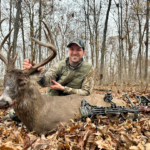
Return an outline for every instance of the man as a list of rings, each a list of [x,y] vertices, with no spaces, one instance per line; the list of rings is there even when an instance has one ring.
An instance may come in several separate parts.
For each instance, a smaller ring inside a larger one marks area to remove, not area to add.
[[[65,60],[63,60],[57,63],[53,67],[48,70],[44,76],[42,76],[38,82],[41,86],[46,87],[48,87],[47,94],[51,95],[52,96],[64,96],[70,94],[76,94],[86,96],[91,94],[93,88],[94,82],[94,70],[91,64],[88,63],[83,60],[83,56],[85,55],[85,47],[83,41],[79,39],[75,39],[71,41],[70,41],[68,45],[66,46],[70,49],[68,49],[68,53],[69,57]],[[15,113],[13,109],[11,109],[8,116],[3,117],[3,120],[10,119],[16,121],[18,118]],[[29,69],[33,66],[30,64],[28,59],[25,59],[23,63],[23,69]],[[43,70],[43,66],[37,69],[39,71]]]
[[[65,60],[63,60],[55,64],[54,67],[50,68],[46,73],[38,82],[41,86],[48,87],[47,94],[51,95],[52,96],[66,95],[71,94],[76,94],[85,96],[86,95],[90,95],[92,91],[94,83],[94,70],[91,64],[88,63],[83,60],[83,56],[85,55],[85,47],[83,41],[79,39],[75,39],[71,41],[70,41],[68,45],[66,46],[70,49],[68,49],[68,53],[69,57]],[[29,69],[33,66],[30,64],[29,65],[29,60],[25,59],[23,63],[23,69]],[[38,70],[42,70],[41,66]]]

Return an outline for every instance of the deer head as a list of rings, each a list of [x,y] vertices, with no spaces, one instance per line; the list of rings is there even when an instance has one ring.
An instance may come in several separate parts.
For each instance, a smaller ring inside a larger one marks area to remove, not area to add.
[[[29,88],[30,81],[29,76],[35,72],[36,72],[39,67],[43,66],[53,59],[54,59],[57,53],[56,54],[56,49],[52,44],[48,43],[41,42],[34,38],[30,38],[38,44],[46,47],[53,51],[53,53],[47,58],[38,64],[37,64],[30,69],[26,70],[15,69],[15,62],[17,57],[17,53],[13,59],[11,59],[10,55],[12,47],[12,45],[9,49],[8,54],[6,59],[2,52],[2,48],[5,42],[10,35],[12,31],[13,30],[11,30],[6,37],[5,37],[0,46],[0,59],[5,63],[6,67],[6,73],[4,77],[4,90],[0,98],[0,108],[6,108],[12,105],[16,102],[15,98],[20,96],[21,94],[19,93],[21,93]],[[49,34],[50,32],[46,24],[43,22],[48,32]],[[46,33],[44,30],[44,32],[49,43],[49,37]],[[5,19],[3,19],[0,23],[1,24]],[[21,96],[20,99],[21,101]]]

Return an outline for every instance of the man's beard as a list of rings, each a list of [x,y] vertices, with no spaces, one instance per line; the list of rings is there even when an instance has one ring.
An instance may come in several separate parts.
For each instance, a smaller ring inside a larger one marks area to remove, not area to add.
[[[75,65],[75,66],[79,64],[81,62],[82,58],[81,59],[77,59],[79,60],[74,62],[73,59],[69,58],[71,59],[69,59],[71,63],[70,65]]]

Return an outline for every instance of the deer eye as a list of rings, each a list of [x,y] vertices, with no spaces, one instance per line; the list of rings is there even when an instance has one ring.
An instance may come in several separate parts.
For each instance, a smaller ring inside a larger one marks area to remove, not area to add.
[[[17,80],[19,83],[24,80],[22,79],[18,79]]]
[[[25,86],[26,84],[26,83],[22,81],[22,82],[19,83],[19,86]]]

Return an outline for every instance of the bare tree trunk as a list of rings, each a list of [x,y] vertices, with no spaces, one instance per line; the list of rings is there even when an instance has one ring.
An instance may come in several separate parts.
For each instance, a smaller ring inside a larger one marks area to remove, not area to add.
[[[18,0],[17,5],[17,9],[15,21],[14,27],[14,31],[13,44],[13,50],[12,57],[14,57],[16,53],[17,44],[17,40],[19,29],[20,16],[21,12],[21,4],[22,0]]]
[[[112,61],[111,60],[112,52],[111,50],[110,57],[110,66],[109,64],[110,70],[109,72],[110,76],[109,74],[110,84],[112,81],[112,63],[111,65]]]
[[[139,11],[137,8],[137,15],[139,26],[139,50],[136,62],[135,73],[135,82],[137,78],[137,73],[138,63],[139,61],[139,79],[141,80],[142,79],[141,66],[141,62],[142,56],[141,52],[142,40],[143,40],[142,35],[141,26],[141,22],[139,16]],[[139,4],[139,0],[137,0],[138,5]]]
[[[34,24],[33,26],[34,18],[34,3],[33,6],[30,6],[29,4],[29,12],[30,26],[30,37],[34,37]],[[33,41],[31,41],[31,52],[32,60],[35,60],[35,51],[33,45]]]
[[[86,13],[85,9],[86,11],[85,5],[86,7],[86,0],[84,0],[84,9],[85,15],[84,13],[85,17],[85,45],[86,47],[87,37],[86,39],[87,30],[86,32],[87,28],[86,25],[87,27],[87,20]],[[87,58],[85,58],[87,62],[88,60],[88,54],[87,52],[85,57]]]
[[[59,61],[60,60],[62,60],[61,56],[59,55],[61,55],[60,52],[57,39],[57,35],[54,36],[56,43],[57,49],[58,53],[57,53]]]
[[[64,45],[64,36],[62,34],[62,39],[61,48],[63,55],[63,60],[65,58]]]
[[[136,9],[137,13],[138,14],[136,14],[138,19],[139,33],[139,49],[136,61],[135,68],[135,72],[134,79],[136,83],[137,79],[137,74],[138,64],[139,66],[139,79],[142,80],[142,43],[144,35],[145,30],[144,31],[143,29],[143,34],[142,31],[142,27],[141,20],[139,12],[139,9]],[[144,29],[146,28],[146,22],[147,22],[146,20],[144,27]],[[139,2],[139,0],[137,0],[138,5],[140,5]]]
[[[123,47],[123,36],[122,38],[123,34],[122,19],[123,21],[122,16],[123,16],[122,9],[122,0],[120,0],[121,14],[121,22],[120,35],[120,83],[122,83],[123,75],[124,74],[123,69],[123,62],[124,58],[123,60],[124,53],[123,50],[124,52]]]
[[[148,51],[149,37],[149,8],[150,0],[147,0],[147,12],[146,19],[147,23],[146,24],[146,42],[145,43],[146,47],[146,51],[145,62],[145,70],[144,79],[146,82],[148,75],[147,74],[148,70],[147,72],[148,68]]]
[[[116,64],[116,60],[115,58],[113,65],[112,77],[112,81],[115,81],[115,74],[116,76],[115,70],[116,66],[115,68]],[[117,57],[116,54],[115,57]]]
[[[39,39],[41,42],[41,17],[42,11],[41,0],[39,2]],[[39,44],[39,62],[41,62],[42,57],[41,54],[42,56],[41,51],[41,46]]]
[[[11,30],[11,26],[12,14],[12,0],[10,0],[10,13],[9,26],[9,32]],[[11,39],[9,35],[9,39],[8,46],[9,48],[11,44]]]
[[[92,33],[90,24],[89,15],[89,9],[90,5],[89,0],[87,0],[88,4],[87,12],[87,16],[86,14],[87,18],[88,26],[90,34],[90,40],[91,54],[92,63],[94,66],[94,52],[92,40]]]
[[[130,40],[130,33],[129,29],[128,16],[127,18],[128,12],[128,5],[126,8],[126,22],[125,20],[126,24],[126,29],[127,31],[126,30],[127,34],[128,47],[127,45],[128,49],[128,57],[129,55],[128,68],[129,68],[128,71],[128,81],[129,83],[132,73],[131,75],[131,71],[132,65],[131,67],[132,63],[132,44]],[[126,0],[126,4],[127,2],[127,0]]]
[[[117,4],[115,0],[114,1],[117,7],[118,11],[118,32],[119,38],[118,36],[119,44],[119,52],[118,67],[118,78],[120,79],[118,79],[120,83],[122,83],[123,73],[123,59],[124,61],[123,56],[123,37],[122,36],[123,32],[122,25],[122,0],[119,0],[119,4],[118,2]],[[121,12],[118,10],[120,10],[119,7],[121,8]]]
[[[98,70],[98,42],[97,44],[98,37],[97,24],[98,26],[96,16],[96,11],[95,0],[94,1],[94,17],[95,31],[95,47],[96,61],[96,67]]]
[[[1,20],[1,0],[0,1],[0,22]],[[1,29],[1,24],[0,26],[0,31]]]
[[[102,75],[103,77],[104,67],[104,58],[105,52],[106,38],[107,28],[109,13],[111,5],[111,0],[109,0],[109,2],[106,16],[104,30],[103,36],[103,40],[101,52],[101,60],[100,73],[101,74],[100,77]]]
[[[125,73],[125,77],[127,78],[125,78],[127,81],[128,75],[127,70],[128,72],[127,67],[127,54],[128,50],[127,46],[128,46],[127,40],[127,36],[125,37],[126,43],[125,41],[126,45],[125,43],[126,47],[126,51],[124,59],[124,63]]]
[[[121,76],[122,78],[121,73],[122,75],[121,66],[122,62],[121,55],[122,57],[121,43],[121,37],[122,39],[121,34],[120,20],[120,14],[119,9],[120,3],[117,3],[115,2],[116,5],[118,10],[118,33],[119,37],[118,35],[119,45],[119,53],[118,66],[118,74],[119,82],[121,82]],[[119,0],[119,2],[120,2],[120,1]]]
[[[24,26],[23,21],[22,10],[21,12],[21,16],[22,16],[20,20],[21,22],[21,27],[22,35],[23,49],[23,59],[27,58],[26,57],[25,50],[25,45],[24,32]]]
[[[129,29],[128,25],[129,26],[127,21],[127,27],[128,41],[128,51],[129,59],[128,68],[129,66],[128,74],[128,78],[130,81],[131,77],[131,72],[132,58],[132,42],[131,44],[130,39]]]

